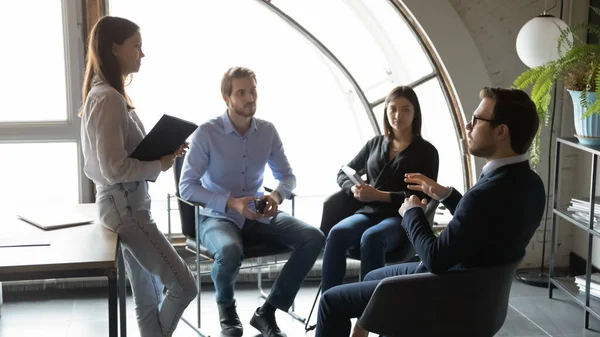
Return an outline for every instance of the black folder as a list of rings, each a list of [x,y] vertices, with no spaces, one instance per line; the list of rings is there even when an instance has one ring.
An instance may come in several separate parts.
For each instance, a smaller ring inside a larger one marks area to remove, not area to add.
[[[131,154],[130,157],[142,161],[150,161],[159,160],[162,156],[174,153],[198,127],[197,125],[188,121],[179,118],[164,114],[158,122]]]

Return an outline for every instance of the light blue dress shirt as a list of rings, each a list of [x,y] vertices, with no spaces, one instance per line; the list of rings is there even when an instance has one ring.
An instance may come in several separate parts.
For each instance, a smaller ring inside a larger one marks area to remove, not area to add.
[[[207,216],[230,219],[241,229],[246,219],[234,210],[226,211],[226,204],[229,197],[236,198],[247,196],[261,197],[264,171],[267,163],[279,183],[275,189],[283,199],[289,199],[296,184],[296,178],[285,155],[282,142],[273,124],[253,117],[250,126],[245,135],[240,135],[233,126],[226,112],[224,114],[199,126],[192,136],[189,149],[183,164],[179,186],[181,197],[187,200],[205,204],[200,213]],[[268,223],[271,219],[262,217],[258,221]],[[253,202],[248,209],[255,211]]]

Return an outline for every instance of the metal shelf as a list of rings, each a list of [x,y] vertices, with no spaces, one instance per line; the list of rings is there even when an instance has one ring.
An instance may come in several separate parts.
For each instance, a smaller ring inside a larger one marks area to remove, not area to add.
[[[554,271],[555,267],[558,218],[562,218],[571,224],[587,232],[588,245],[587,243],[586,271],[585,278],[591,282],[591,265],[594,237],[600,238],[600,231],[593,229],[592,225],[589,221],[585,222],[577,219],[572,216],[571,212],[559,208],[559,189],[560,181],[559,176],[560,170],[561,146],[568,146],[586,152],[592,156],[589,197],[590,202],[593,203],[596,196],[596,178],[598,159],[600,155],[600,146],[596,147],[588,146],[580,144],[576,137],[564,138],[557,137],[555,145],[556,147],[556,159],[554,169],[554,202],[552,220],[552,228],[549,276],[549,298],[552,298],[554,286],[568,294],[571,298],[585,310],[584,321],[584,328],[589,329],[589,320],[590,314],[600,321],[600,299],[592,296],[588,293],[579,291],[578,287],[572,278],[554,277]],[[596,211],[592,209],[588,211],[592,213]]]
[[[571,216],[570,212],[567,211],[554,209],[554,211],[553,209],[554,214],[558,215],[565,220],[569,221],[570,223],[595,236],[599,238],[600,238],[600,232],[594,229],[590,229],[588,225],[576,219]]]
[[[590,295],[590,306],[585,306],[585,292],[580,292],[577,288],[577,286],[574,282],[573,278],[563,277],[557,277],[549,280],[559,289],[560,289],[567,294],[577,303],[588,312],[597,319],[600,320],[600,299]]]
[[[597,147],[580,144],[576,137],[568,137],[566,138],[556,138],[557,142],[564,144],[569,146],[592,154],[599,155],[600,155],[600,146],[595,146]]]

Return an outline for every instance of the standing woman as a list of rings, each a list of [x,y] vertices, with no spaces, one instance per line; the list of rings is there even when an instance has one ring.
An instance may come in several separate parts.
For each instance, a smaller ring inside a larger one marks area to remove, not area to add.
[[[197,294],[194,278],[187,266],[158,228],[151,215],[147,180],[155,179],[161,171],[167,171],[172,165],[176,157],[184,154],[188,144],[183,144],[174,154],[165,156],[155,161],[141,161],[128,157],[147,134],[124,88],[126,78],[139,70],[144,54],[141,49],[142,41],[138,25],[126,19],[106,16],[98,21],[90,33],[84,82],[82,93],[83,99],[81,132],[85,174],[96,184],[96,202],[100,221],[105,227],[119,234],[126,268],[131,283],[140,335],[144,337],[158,337],[171,336],[184,310]],[[167,288],[166,296],[162,296],[164,287]]]

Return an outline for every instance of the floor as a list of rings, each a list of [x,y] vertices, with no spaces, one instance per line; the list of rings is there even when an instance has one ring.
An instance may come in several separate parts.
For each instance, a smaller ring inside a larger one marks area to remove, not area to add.
[[[0,336],[7,337],[52,336],[57,337],[71,337],[78,336],[93,337],[108,336],[106,291],[101,290],[57,290],[28,293],[5,293],[0,322]],[[600,337],[600,323],[591,318],[591,325],[594,330],[583,330],[583,310],[560,291],[556,290],[554,299],[548,299],[547,289],[529,286],[515,281],[512,288],[509,309],[505,324],[496,336],[517,336],[528,337],[549,336],[562,337],[591,336]],[[248,324],[253,311],[262,303],[252,285],[244,284],[236,292],[238,303],[238,312],[243,322],[246,336],[258,336],[257,331]],[[202,310],[203,328],[212,336],[219,336],[218,315],[214,301],[214,291],[210,286],[203,287]],[[277,317],[280,328],[290,337],[313,336],[314,332],[304,333],[304,325],[282,312],[278,312]],[[308,314],[318,286],[316,282],[308,282],[301,290],[297,298],[296,310],[304,316]],[[128,337],[139,337],[135,319],[131,296],[129,296],[127,305]],[[173,337],[192,337],[197,336],[193,330],[181,322]],[[197,302],[193,302],[183,315],[191,322],[195,322]]]

